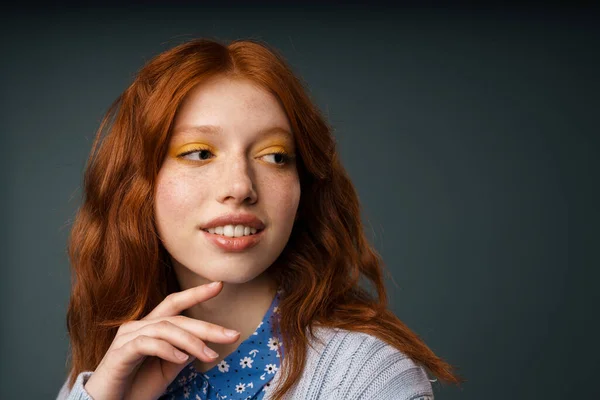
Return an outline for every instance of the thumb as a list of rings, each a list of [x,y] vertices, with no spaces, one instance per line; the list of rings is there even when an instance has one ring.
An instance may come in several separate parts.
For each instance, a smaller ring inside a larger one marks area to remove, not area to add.
[[[179,373],[194,361],[197,358],[191,355],[186,362],[180,364],[171,362],[157,357],[151,357],[153,363],[158,363],[148,368],[144,368],[140,370],[136,377],[136,386],[131,388],[130,396],[126,396],[127,399],[136,400],[158,399],[165,393],[169,385],[175,380]],[[157,371],[159,376],[156,376]]]

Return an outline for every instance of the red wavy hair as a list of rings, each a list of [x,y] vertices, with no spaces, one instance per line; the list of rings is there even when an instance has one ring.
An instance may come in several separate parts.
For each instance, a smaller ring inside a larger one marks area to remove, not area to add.
[[[68,245],[72,276],[72,290],[67,313],[67,325],[71,344],[70,389],[79,372],[96,369],[115,336],[119,326],[128,321],[141,319],[160,303],[167,295],[179,289],[167,252],[158,236],[153,213],[153,203],[156,178],[167,149],[175,114],[185,95],[196,85],[217,75],[251,80],[265,88],[280,101],[295,133],[298,171],[301,185],[301,196],[297,219],[286,247],[268,271],[285,292],[280,304],[281,316],[280,328],[286,354],[282,367],[283,378],[273,396],[278,400],[290,389],[300,376],[305,364],[305,351],[309,341],[306,330],[313,337],[312,324],[363,332],[377,337],[395,347],[444,382],[459,384],[465,381],[453,372],[452,367],[434,354],[425,343],[387,308],[387,297],[384,285],[382,259],[366,240],[361,223],[358,196],[337,155],[332,130],[305,92],[302,84],[276,50],[256,40],[235,40],[226,45],[210,39],[197,39],[179,45],[156,56],[141,69],[133,82],[110,107],[96,134],[84,175],[84,197],[72,227]],[[376,299],[359,285],[360,276],[368,278],[377,290]]]

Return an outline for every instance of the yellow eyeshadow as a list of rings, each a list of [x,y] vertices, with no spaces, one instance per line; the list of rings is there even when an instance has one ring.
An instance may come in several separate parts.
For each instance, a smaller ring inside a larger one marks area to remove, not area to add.
[[[210,146],[204,144],[196,143],[189,143],[178,147],[174,147],[168,152],[175,157],[186,152],[197,150],[208,150],[214,152],[214,149]],[[278,149],[280,148],[288,153],[287,147],[289,147],[285,144],[277,142],[278,143],[270,143],[267,148],[262,151]]]
[[[183,154],[187,152],[204,150],[213,151],[213,149],[209,146],[197,143],[190,143],[185,145],[171,149],[170,154],[172,157],[176,158]]]
[[[292,147],[289,143],[289,141],[284,139],[278,138],[273,139],[264,141],[267,142],[261,145],[264,146],[264,150],[261,150],[261,153],[267,154],[268,152],[277,151],[283,151],[288,154],[292,152],[288,149]]]
[[[274,152],[282,152],[289,153],[285,147],[281,146],[274,146],[266,149],[262,152],[260,153],[268,154]]]

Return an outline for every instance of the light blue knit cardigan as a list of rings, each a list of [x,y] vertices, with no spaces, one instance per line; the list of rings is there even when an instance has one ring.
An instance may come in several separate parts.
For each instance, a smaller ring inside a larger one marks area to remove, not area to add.
[[[343,400],[430,400],[434,399],[431,383],[424,368],[393,347],[373,336],[363,333],[325,327],[315,326],[312,331],[319,340],[313,341],[307,350],[306,365],[300,378],[286,395],[286,399]],[[79,374],[70,393],[65,380],[56,400],[93,400],[83,387],[93,372],[86,371]],[[276,387],[281,376],[277,373],[271,383],[271,387]],[[270,394],[266,394],[263,400],[271,400]]]

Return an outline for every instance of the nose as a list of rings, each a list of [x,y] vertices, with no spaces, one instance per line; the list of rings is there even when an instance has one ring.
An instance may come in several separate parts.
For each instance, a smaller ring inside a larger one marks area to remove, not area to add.
[[[218,201],[222,203],[230,202],[240,204],[247,202],[251,204],[255,203],[257,199],[257,194],[254,185],[253,172],[250,168],[246,157],[236,157],[235,160],[231,159],[222,166],[222,174],[220,174],[219,182],[215,182],[220,188]]]

